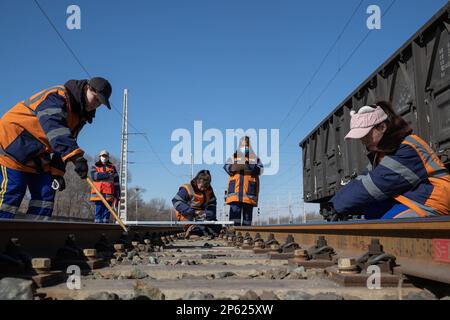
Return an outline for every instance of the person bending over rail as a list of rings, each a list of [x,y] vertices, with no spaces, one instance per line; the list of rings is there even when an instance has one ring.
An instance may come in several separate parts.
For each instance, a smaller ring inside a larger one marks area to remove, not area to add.
[[[0,121],[0,218],[12,219],[17,212],[28,187],[31,197],[27,213],[37,219],[46,219],[52,215],[54,205],[55,189],[61,191],[65,189],[64,177],[67,162],[72,162],[75,167],[75,171],[82,179],[86,179],[88,171],[87,161],[84,157],[84,151],[78,146],[77,136],[86,123],[92,123],[97,108],[102,104],[111,109],[109,100],[112,90],[110,83],[104,78],[97,77],[89,80],[68,80],[64,86],[60,85],[46,89],[17,104],[4,114]]]
[[[390,219],[420,217],[450,216],[450,174],[438,157],[422,139],[412,133],[413,131],[404,119],[395,113],[391,104],[382,100],[375,105],[362,107],[357,114],[352,110],[351,129],[345,139],[360,139],[368,151],[369,164],[366,170],[338,192],[330,201],[331,221],[341,220],[346,215],[364,215],[366,219]]]
[[[180,187],[178,192],[172,200],[173,205],[176,211],[176,216],[179,221],[217,221],[216,216],[216,211],[217,201],[212,187],[211,186],[211,173],[207,170],[202,170],[187,184],[185,184]],[[218,235],[222,227],[219,225],[204,226],[200,225],[185,225],[184,229],[186,233],[186,237],[193,234],[201,236],[206,235],[213,236]]]

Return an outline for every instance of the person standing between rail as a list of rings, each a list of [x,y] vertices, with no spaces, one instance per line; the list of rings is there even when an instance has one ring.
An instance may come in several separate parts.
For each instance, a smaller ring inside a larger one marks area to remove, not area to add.
[[[98,160],[91,168],[90,175],[94,185],[111,207],[117,207],[120,199],[120,185],[118,172],[115,167],[110,161],[109,152],[106,150],[102,150],[98,156]],[[109,223],[110,213],[107,207],[103,203],[92,187],[90,201],[95,202],[95,223]]]
[[[176,216],[179,221],[217,221],[216,214],[217,201],[211,184],[211,173],[207,170],[200,170],[197,174],[188,184],[183,184],[179,189],[172,201],[174,207],[176,211]],[[187,237],[194,234],[202,236],[203,235],[216,235],[220,232],[221,226],[217,225],[206,226],[198,225],[185,225],[184,228]]]
[[[258,199],[260,183],[259,177],[263,171],[263,166],[260,160],[256,155],[251,147],[249,137],[245,136],[240,141],[238,149],[223,167],[229,176],[227,192],[225,197],[226,204],[230,205],[229,219],[237,226],[251,226],[253,217],[253,207],[258,207]]]
[[[112,91],[110,83],[104,78],[97,77],[89,80],[68,80],[64,86],[60,85],[46,89],[17,104],[3,115],[0,122],[0,218],[12,219],[17,213],[28,186],[31,196],[27,214],[33,215],[38,219],[45,219],[52,215],[54,205],[55,189],[61,191],[65,189],[64,175],[67,162],[72,162],[75,166],[75,171],[82,179],[86,179],[88,171],[87,161],[84,157],[84,151],[78,146],[77,139],[78,134],[86,123],[92,123],[97,108],[102,104],[111,109],[109,101]]]
[[[361,108],[358,113],[351,112],[351,130],[345,139],[360,139],[368,151],[369,165],[365,171],[336,193],[330,203],[334,221],[346,214],[363,214],[366,219],[387,219],[446,216],[450,214],[450,176],[448,170],[423,139],[412,133],[413,131],[404,119],[395,113],[390,103],[383,101],[374,105]]]

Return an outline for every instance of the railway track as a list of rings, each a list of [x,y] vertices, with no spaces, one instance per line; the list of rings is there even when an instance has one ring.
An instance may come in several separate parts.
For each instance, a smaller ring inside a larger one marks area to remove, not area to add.
[[[185,300],[208,299],[294,300],[327,299],[376,299],[380,300],[417,299],[440,299],[449,295],[450,275],[450,219],[430,219],[381,222],[360,221],[328,224],[237,227],[229,228],[216,238],[198,237],[184,238],[181,227],[168,225],[132,226],[126,236],[117,225],[102,225],[86,223],[36,222],[22,221],[0,221],[0,246],[4,247],[0,262],[0,297],[3,285],[12,293],[19,282],[31,284],[31,299],[181,299]],[[16,298],[10,293],[9,298]]]

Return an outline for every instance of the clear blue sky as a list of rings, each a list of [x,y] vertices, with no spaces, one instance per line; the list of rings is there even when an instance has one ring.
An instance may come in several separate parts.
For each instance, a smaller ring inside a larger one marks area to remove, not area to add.
[[[146,132],[154,148],[171,173],[163,168],[142,136],[130,136],[130,161],[137,162],[129,167],[133,177],[131,184],[147,188],[144,198],[163,197],[169,201],[182,183],[188,180],[189,166],[174,166],[169,154],[174,144],[170,139],[173,129],[182,128],[193,130],[194,120],[202,120],[204,128],[231,129],[236,128],[279,129],[281,143],[320,91],[366,33],[367,7],[372,4],[379,5],[383,14],[392,0],[365,0],[322,69],[288,119],[280,126],[282,121],[361,0],[331,1],[220,0],[162,1],[71,1],[39,0],[40,4],[90,74],[108,78],[113,86],[112,102],[121,112],[123,88],[129,88],[129,121],[142,132]],[[397,0],[382,21],[382,30],[374,30],[349,63],[281,147],[279,175],[261,178],[261,209],[267,214],[279,198],[279,207],[287,206],[290,191],[297,215],[302,191],[299,142],[357,86],[365,79],[445,4],[446,0]],[[87,75],[75,60],[32,0],[0,0],[0,114],[4,113],[17,102],[46,87],[73,79],[85,79]],[[101,107],[93,124],[85,126],[79,138],[79,145],[90,155],[106,148],[118,157],[120,153],[121,118],[118,113]],[[213,172],[213,186],[220,201],[228,179],[220,166],[196,166],[195,171],[205,167]],[[66,25],[66,9],[72,3],[81,7],[81,30],[67,30]]]

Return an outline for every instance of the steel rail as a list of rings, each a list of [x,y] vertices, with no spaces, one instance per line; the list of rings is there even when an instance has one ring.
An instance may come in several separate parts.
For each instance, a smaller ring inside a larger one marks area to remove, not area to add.
[[[0,252],[2,252],[4,247],[11,238],[18,238],[21,245],[27,253],[33,256],[47,256],[52,253],[56,253],[57,249],[63,246],[69,234],[75,235],[76,243],[80,248],[92,248],[103,233],[113,245],[125,232],[115,224],[98,224],[90,223],[43,221],[17,220],[10,220],[0,219]],[[131,239],[136,233],[142,237],[148,232],[149,234],[164,235],[179,233],[184,231],[181,226],[170,226],[158,225],[146,226],[134,225],[129,227],[129,231],[128,235]]]
[[[179,225],[232,225],[235,223],[231,221],[190,221],[186,220],[182,221],[130,221],[126,220],[125,225],[130,226],[137,225],[141,226],[160,225],[174,225],[172,226]]]
[[[388,221],[359,221],[332,223],[322,223],[307,225],[280,225],[258,226],[248,226],[234,227],[237,232],[249,232],[253,238],[257,232],[265,239],[271,232],[281,244],[290,233],[296,242],[304,249],[314,245],[319,236],[325,236],[328,244],[334,248],[340,257],[358,257],[363,253],[367,251],[372,239],[379,239],[384,248],[385,252],[396,256],[399,266],[394,271],[398,273],[450,284],[450,217],[448,218],[416,219],[403,219]]]

